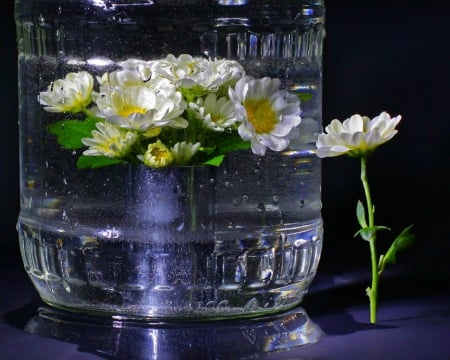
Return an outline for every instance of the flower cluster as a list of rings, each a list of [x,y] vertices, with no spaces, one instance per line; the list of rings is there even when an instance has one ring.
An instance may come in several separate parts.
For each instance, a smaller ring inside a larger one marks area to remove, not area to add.
[[[46,111],[83,115],[83,119],[78,118],[62,121],[50,127],[50,132],[57,136],[60,143],[67,148],[87,147],[83,153],[84,160],[78,163],[80,167],[87,166],[94,167],[122,161],[139,161],[150,167],[158,168],[170,165],[219,164],[227,152],[251,148],[254,154],[263,156],[267,150],[282,151],[289,147],[289,142],[300,122],[300,99],[282,88],[279,80],[266,77],[257,79],[247,75],[239,62],[224,59],[210,60],[184,54],[177,57],[170,55],[160,60],[145,61],[132,59],[119,63],[119,68],[95,78],[88,72],[69,73],[65,78],[54,81],[46,91],[40,93],[39,100]]]

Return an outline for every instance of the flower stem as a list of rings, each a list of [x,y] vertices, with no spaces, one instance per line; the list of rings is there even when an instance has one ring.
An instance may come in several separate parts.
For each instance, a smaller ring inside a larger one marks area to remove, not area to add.
[[[369,240],[371,259],[372,282],[370,290],[367,293],[369,297],[370,305],[370,323],[376,323],[377,308],[378,288],[378,284],[379,278],[377,261],[376,242],[376,231],[373,232]],[[374,208],[371,197],[370,189],[368,181],[367,172],[367,157],[362,155],[361,160],[361,181],[363,185],[364,190],[366,199],[367,211],[368,215],[369,227],[373,229],[375,228],[374,212]]]

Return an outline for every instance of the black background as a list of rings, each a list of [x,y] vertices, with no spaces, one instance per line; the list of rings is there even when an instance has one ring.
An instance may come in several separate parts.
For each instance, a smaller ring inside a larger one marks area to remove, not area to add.
[[[324,56],[324,126],[335,118],[343,120],[356,112],[372,117],[384,110],[393,115],[401,114],[403,118],[398,128],[400,133],[391,141],[381,147],[369,160],[369,173],[376,210],[377,224],[391,227],[393,231],[380,233],[379,248],[383,252],[396,233],[413,222],[418,241],[413,247],[400,255],[396,266],[409,274],[407,282],[403,280],[388,288],[395,293],[449,292],[450,275],[449,202],[449,112],[450,98],[449,83],[450,7],[448,0],[434,1],[381,0],[375,1],[347,0],[328,0],[327,5],[327,33]],[[1,176],[0,205],[1,209],[0,270],[22,267],[15,226],[19,210],[16,43],[13,16],[13,1],[9,0],[0,14],[1,55],[0,60],[0,162]],[[364,198],[359,180],[359,161],[345,157],[323,160],[323,213],[326,234],[319,273],[368,272],[369,254],[368,244],[359,238],[352,238],[358,227],[355,217],[356,201]]]

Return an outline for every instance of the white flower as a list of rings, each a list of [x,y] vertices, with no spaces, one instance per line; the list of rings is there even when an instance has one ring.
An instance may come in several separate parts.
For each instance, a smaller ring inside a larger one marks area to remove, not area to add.
[[[135,133],[122,131],[110,124],[99,122],[96,124],[97,130],[92,130],[92,138],[84,138],[81,140],[83,144],[90,148],[82,153],[88,156],[105,156],[111,158],[121,158],[127,155],[138,137]]]
[[[75,73],[68,73],[64,79],[59,79],[55,81],[48,87],[48,91],[40,93],[39,98],[40,104],[45,105],[44,109],[49,112],[70,112],[74,113],[79,112],[86,108],[90,104],[93,85],[93,77],[86,71]]]
[[[174,87],[151,88],[151,86],[133,86],[125,87],[101,94],[97,99],[97,103],[98,111],[95,112],[97,116],[104,118],[109,122],[122,128],[135,130],[143,132],[156,127],[162,127],[167,126],[175,128],[184,128],[188,125],[186,120],[181,116],[187,106],[180,93],[175,91]]]
[[[351,156],[361,156],[371,152],[380,145],[388,141],[398,133],[395,128],[401,119],[401,115],[391,118],[387,112],[383,112],[371,120],[369,117],[356,114],[345,120],[341,123],[339,120],[335,119],[325,128],[325,133],[320,134],[316,143],[317,149],[317,155],[322,158],[338,156],[343,154],[347,154]]]
[[[229,60],[209,60],[198,57],[193,57],[184,53],[178,57],[170,54],[163,60],[154,63],[151,70],[161,76],[170,80],[178,86],[186,88],[200,87],[205,90],[212,91],[216,91],[220,86],[225,85],[234,84],[240,78],[245,75],[244,69],[238,62]]]
[[[243,140],[251,141],[251,147],[253,152],[258,155],[264,155],[267,148],[276,151],[281,151],[287,148],[289,144],[289,135],[293,129],[299,125],[301,120],[300,115],[300,102],[297,96],[280,89],[280,81],[277,79],[266,78],[257,79],[247,76],[237,82],[234,89],[230,88],[229,93],[231,101],[235,104],[238,117],[242,122],[238,129],[239,134]]]
[[[171,164],[173,160],[170,150],[159,140],[154,143],[149,144],[147,150],[144,155],[137,155],[138,159],[142,161],[146,165],[153,168],[159,168],[167,166]]]
[[[228,128],[237,122],[235,105],[225,97],[218,98],[215,93],[209,93],[204,100],[200,98],[197,104],[192,104],[191,107],[196,110],[197,114],[208,128],[217,131],[224,131],[225,128]]]
[[[118,64],[125,70],[129,70],[134,72],[139,75],[142,81],[146,82],[147,81],[151,79],[153,74],[153,68],[157,61],[147,61],[135,59],[129,59]]]
[[[96,77],[99,84],[99,93],[95,93],[96,98],[93,100],[97,100],[99,95],[100,96],[103,94],[118,90],[119,91],[124,88],[128,87],[137,86],[142,86],[145,84],[140,77],[138,73],[130,70],[119,70],[108,73],[104,73],[101,77]]]
[[[200,147],[201,144],[198,142],[194,144],[183,141],[184,142],[179,142],[174,145],[175,146],[169,150],[173,159],[173,163],[179,165],[184,165],[188,164],[191,159],[195,154]]]

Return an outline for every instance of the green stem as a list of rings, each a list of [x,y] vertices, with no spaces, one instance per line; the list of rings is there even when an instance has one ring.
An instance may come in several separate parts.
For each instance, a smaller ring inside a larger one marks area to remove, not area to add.
[[[375,323],[376,321],[379,277],[378,270],[377,258],[376,245],[376,233],[375,230],[369,240],[371,259],[372,282],[370,291],[368,293],[370,304],[370,322]],[[374,212],[374,208],[371,197],[370,189],[367,176],[367,157],[362,155],[361,160],[361,179],[365,193],[368,216],[369,224],[370,229],[375,227]]]

